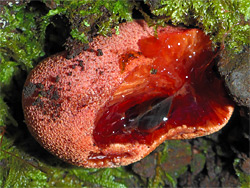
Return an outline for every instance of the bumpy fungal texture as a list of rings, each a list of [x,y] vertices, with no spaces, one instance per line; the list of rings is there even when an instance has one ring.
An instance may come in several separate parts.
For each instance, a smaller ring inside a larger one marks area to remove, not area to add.
[[[182,28],[168,27],[158,29],[158,37],[154,37],[154,29],[148,27],[144,21],[135,21],[120,25],[120,34],[108,38],[99,36],[90,44],[90,48],[72,59],[66,59],[66,52],[59,53],[42,61],[29,75],[24,86],[23,99],[23,108],[26,122],[31,133],[44,148],[65,161],[79,166],[100,168],[105,167],[115,167],[132,163],[141,159],[151,152],[166,139],[177,139],[192,138],[209,134],[217,131],[224,126],[232,114],[233,108],[224,91],[221,81],[215,77],[209,66],[214,54],[211,49],[209,38],[199,30],[195,29],[187,30]],[[160,125],[142,125],[146,118],[160,122]]]

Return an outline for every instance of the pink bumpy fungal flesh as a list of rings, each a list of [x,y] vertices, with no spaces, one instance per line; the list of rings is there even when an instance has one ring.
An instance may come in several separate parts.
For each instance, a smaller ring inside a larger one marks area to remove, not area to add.
[[[44,148],[65,161],[78,166],[101,168],[106,167],[115,167],[132,163],[141,159],[147,155],[166,139],[187,139],[210,134],[219,130],[227,123],[233,111],[233,107],[224,90],[222,83],[215,75],[211,68],[215,54],[211,48],[211,43],[208,36],[198,29],[187,29],[171,27],[158,28],[158,36],[154,37],[154,29],[149,27],[143,20],[120,24],[120,34],[108,38],[101,36],[96,37],[90,45],[90,49],[82,52],[72,59],[66,59],[66,52],[60,53],[46,59],[31,71],[26,81],[23,92],[23,108],[26,122],[31,133]],[[159,122],[151,125],[147,122]]]

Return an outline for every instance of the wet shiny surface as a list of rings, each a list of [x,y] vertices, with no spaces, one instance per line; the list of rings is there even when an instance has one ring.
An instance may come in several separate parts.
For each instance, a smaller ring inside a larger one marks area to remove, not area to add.
[[[142,39],[138,42],[142,55],[153,60],[151,64],[141,65],[132,71],[122,84],[123,85],[133,86],[134,94],[126,95],[126,87],[120,97],[120,101],[113,104],[111,100],[100,113],[100,117],[96,123],[96,127],[94,131],[94,137],[96,144],[104,147],[112,143],[130,143],[137,142],[150,145],[155,140],[172,128],[184,125],[191,128],[212,126],[223,123],[224,119],[224,112],[227,113],[226,105],[230,103],[225,93],[222,83],[216,76],[212,69],[212,62],[215,55],[211,47],[211,42],[208,37],[201,31],[197,29],[192,29],[171,33],[159,33],[157,38],[152,36],[148,38]]]

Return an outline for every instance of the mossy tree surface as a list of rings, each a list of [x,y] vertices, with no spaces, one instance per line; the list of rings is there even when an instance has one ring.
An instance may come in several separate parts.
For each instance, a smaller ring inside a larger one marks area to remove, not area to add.
[[[84,169],[70,166],[60,161],[43,150],[31,137],[26,128],[21,113],[21,90],[27,74],[40,60],[48,55],[45,50],[48,25],[55,24],[52,20],[55,16],[66,17],[69,23],[71,37],[83,43],[88,43],[96,34],[109,35],[113,27],[118,35],[119,23],[132,20],[132,11],[140,12],[151,25],[161,25],[170,24],[200,27],[210,35],[216,46],[225,41],[224,45],[237,53],[249,45],[249,32],[250,4],[248,0],[234,1],[203,1],[199,0],[183,1],[177,0],[171,1],[163,0],[155,1],[151,0],[137,1],[122,0],[114,1],[93,0],[63,1],[56,0],[38,2],[18,3],[12,1],[1,3],[0,27],[0,187],[53,187],[92,186],[97,185],[105,187],[117,187],[162,185],[167,182],[162,180],[167,178],[170,186],[175,186],[178,178],[171,172],[167,173],[163,168],[164,158],[168,158],[166,145],[157,153],[156,175],[145,181],[126,168],[108,169]],[[141,7],[148,4],[150,14]],[[243,175],[237,171],[242,182],[246,181]],[[187,166],[183,166],[180,174],[187,170]],[[187,155],[190,156],[190,146],[187,144],[188,151]],[[195,168],[190,161],[191,169]]]
[[[249,45],[250,29],[249,21],[250,17],[250,1],[230,1],[226,0],[212,1],[190,0],[191,1],[178,1],[158,0],[160,1],[145,0],[145,3],[149,4],[151,8],[152,13],[157,16],[155,23],[160,25],[164,25],[170,21],[173,25],[183,24],[187,26],[194,26],[202,28],[207,34],[210,34],[211,38],[215,44],[220,44],[221,42],[225,42],[226,47],[235,51],[235,52],[239,52],[243,50],[244,46]],[[162,17],[162,18],[158,19],[158,17]]]

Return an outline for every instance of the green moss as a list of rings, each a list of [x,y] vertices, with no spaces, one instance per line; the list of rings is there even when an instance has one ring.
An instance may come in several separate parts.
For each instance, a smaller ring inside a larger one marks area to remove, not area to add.
[[[132,182],[133,175],[125,170],[125,168],[103,169],[87,169],[75,167],[68,165],[64,165],[64,167],[60,167],[59,163],[56,165],[51,165],[55,159],[52,158],[50,159],[51,163],[45,162],[29,155],[21,149],[20,145],[27,145],[30,140],[23,140],[22,143],[19,143],[18,147],[12,146],[15,139],[4,136],[0,136],[1,143],[0,154],[0,187],[41,187],[74,187],[72,186],[80,187],[84,186],[91,187],[98,185],[100,186],[113,188],[120,187],[122,188],[127,187],[125,182],[129,179]],[[18,135],[16,138],[17,139],[21,138]]]
[[[250,176],[247,172],[243,172],[241,168],[239,166],[241,162],[241,160],[237,158],[234,161],[233,165],[236,172],[236,175],[239,177],[241,185],[242,188],[248,188],[250,184]]]
[[[98,170],[96,169],[87,169],[77,168],[79,169],[75,169],[69,173],[73,173],[75,175],[84,182],[88,182],[87,186],[94,185],[99,185],[104,187],[117,188],[123,188],[127,187],[125,184],[125,179],[128,178],[132,178],[132,175],[126,172],[123,168],[109,169],[110,168]]]
[[[149,179],[148,187],[161,187],[166,185],[167,184],[171,186],[172,187],[177,187],[177,179],[188,170],[188,167],[191,163],[191,145],[182,141],[176,140],[170,140],[172,141],[167,141],[163,143],[160,147],[161,151],[157,153],[157,161],[156,172],[154,177]]]
[[[27,10],[27,7],[24,5],[15,5],[11,6],[4,6],[3,14],[1,15],[1,19],[5,25],[0,31],[0,48],[1,58],[7,62],[12,61],[17,62],[12,64],[12,67],[21,66],[22,69],[27,70],[32,67],[33,61],[40,57],[44,55],[43,47],[44,43],[44,37],[41,37],[38,23],[36,17],[37,19],[40,15],[39,13],[31,10]],[[5,81],[4,79],[0,81]]]
[[[18,64],[16,62],[12,61],[8,61],[8,59],[6,62],[6,58],[4,58],[0,53],[0,57],[2,61],[1,60],[0,68],[1,72],[0,77],[0,85],[8,84],[6,85],[10,84],[10,81],[16,69]]]
[[[0,92],[0,126],[10,123],[16,123],[10,115],[7,104],[4,101],[4,94],[2,90],[4,86],[9,87],[11,80],[15,74],[16,70],[21,69],[28,71],[32,68],[35,60],[44,55],[43,46],[44,48],[44,34],[40,36],[40,33],[45,33],[45,30],[42,31],[39,26],[39,22],[38,20],[41,15],[40,13],[27,7],[26,3],[21,5],[10,4],[9,6],[3,6],[1,17],[2,28],[0,30]]]
[[[17,126],[18,123],[16,121],[11,114],[10,114],[8,105],[4,102],[3,98],[4,97],[0,95],[0,127],[4,127],[4,126],[12,124],[12,125]]]
[[[98,34],[105,35],[111,32],[111,29],[118,26],[121,21],[128,21],[132,20],[132,9],[133,5],[130,1],[126,0],[109,1],[97,0],[96,1],[90,0],[83,0],[79,1],[63,1],[60,5],[56,10],[63,9],[71,24],[71,36],[74,38],[79,40],[84,43],[88,43],[91,37]]]
[[[250,28],[249,23],[245,22],[249,20],[250,10],[250,2],[246,0],[236,1],[221,0],[215,1],[210,0],[206,1],[200,0],[191,0],[187,1],[173,0],[172,1],[164,0],[156,1],[156,3],[151,0],[145,0],[146,3],[150,5],[151,10],[154,15],[157,16],[152,23],[156,23],[159,25],[164,25],[170,21],[175,25],[182,24],[189,26],[196,26],[200,27],[208,34],[210,34],[211,38],[215,44],[219,44],[223,41],[225,41],[225,44],[228,49],[233,49],[233,51],[237,53],[243,50],[244,46],[245,46],[250,44],[249,36],[250,38]]]
[[[192,160],[190,165],[191,171],[192,173],[196,175],[197,174],[203,169],[204,169],[205,163],[206,163],[206,159],[205,155],[201,153],[196,153],[198,154],[193,154]]]
[[[32,164],[23,159],[27,157],[24,153],[20,152],[16,147],[13,147],[13,144],[14,140],[1,136],[0,137],[1,141],[0,156],[0,166],[1,164],[0,173],[0,187],[34,187],[34,186],[39,187],[46,187],[47,182],[46,181],[46,175],[38,168],[34,168]]]

